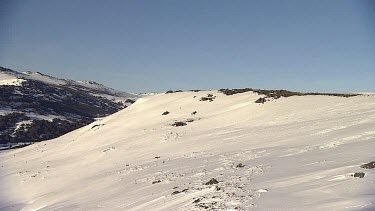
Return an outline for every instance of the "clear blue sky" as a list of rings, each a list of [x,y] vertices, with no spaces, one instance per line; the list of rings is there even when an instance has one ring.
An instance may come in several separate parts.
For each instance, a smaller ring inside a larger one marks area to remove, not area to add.
[[[147,1],[105,0],[51,0],[0,0],[0,66],[22,71],[37,71],[59,77],[77,80],[93,80],[122,90],[137,92],[162,91],[170,89],[210,89],[246,87],[303,91],[343,92],[366,91],[375,91],[375,1],[353,0],[306,1],[302,0],[261,0],[257,1],[199,0],[178,1],[174,0]]]

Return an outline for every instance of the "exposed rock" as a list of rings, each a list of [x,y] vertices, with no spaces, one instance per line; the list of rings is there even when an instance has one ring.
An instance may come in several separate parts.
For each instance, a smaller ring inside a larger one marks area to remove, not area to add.
[[[358,94],[350,94],[330,93],[310,93],[296,92],[284,90],[266,90],[247,88],[243,88],[245,89],[220,89],[219,91],[226,95],[231,95],[248,92],[252,92],[272,98],[277,99],[281,97],[301,96],[312,95],[323,95],[327,96],[346,97],[352,97],[360,95]]]
[[[180,193],[180,191],[175,191],[171,193],[171,195],[175,195]]]
[[[184,122],[179,121],[175,122],[171,125],[177,127],[185,126],[188,125]]]
[[[104,124],[97,124],[93,126],[92,125],[91,129],[95,129],[93,128],[104,126]]]
[[[361,168],[368,169],[374,169],[375,167],[375,161],[374,161],[367,163],[360,166]]]
[[[220,183],[214,178],[212,178],[212,179],[205,183],[205,185],[212,185]]]
[[[190,123],[196,121],[193,119],[187,119],[186,122]]]
[[[246,166],[241,163],[240,163],[235,167],[238,168],[242,168]]]
[[[170,90],[165,93],[166,94],[176,93],[179,92],[184,92],[182,90],[178,90],[174,91],[172,90]]]
[[[33,142],[37,142],[56,138],[78,128],[89,124],[99,117],[103,117],[114,113],[132,104],[137,97],[136,95],[115,90],[94,82],[88,81],[77,81],[60,79],[37,72],[17,72],[6,68],[0,67],[0,74],[9,76],[23,82],[18,85],[0,85],[0,108],[14,112],[14,118],[11,114],[0,115],[0,144]],[[7,124],[1,124],[1,119],[6,120]]]
[[[353,177],[364,178],[365,177],[365,173],[361,172],[357,172],[359,173],[354,173]]]
[[[217,97],[212,94],[207,94],[207,96],[205,97],[200,98],[200,101],[207,101],[211,102]]]
[[[260,105],[260,103],[264,104],[266,102],[266,98],[263,97],[259,98],[259,99],[255,101],[255,103],[259,103]]]
[[[199,198],[195,199],[192,203],[199,203],[202,199],[203,198]]]

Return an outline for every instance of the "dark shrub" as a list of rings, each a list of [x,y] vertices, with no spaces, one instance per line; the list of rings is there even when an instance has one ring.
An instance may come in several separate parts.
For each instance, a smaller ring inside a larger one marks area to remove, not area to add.
[[[369,163],[367,163],[360,166],[361,168],[368,169],[374,169],[375,167],[375,161]]]
[[[240,163],[235,167],[238,168],[242,168],[246,166],[241,163]]]
[[[245,89],[220,89],[219,91],[226,95],[232,95],[247,92],[252,92],[272,98],[277,99],[281,97],[301,96],[312,95],[321,95],[330,96],[345,97],[349,97],[358,96],[358,94],[348,94],[328,93],[310,93],[296,92],[284,90],[266,90],[247,88],[243,88]]]
[[[163,115],[167,115],[171,112],[168,111],[166,111],[161,114]]]
[[[194,122],[194,119],[188,119],[185,121],[189,123]]]
[[[175,93],[180,92],[184,92],[182,90],[178,90],[174,91],[172,90],[170,90],[165,93],[167,94]]]
[[[126,103],[133,104],[135,101],[136,100],[128,99],[124,102]]]
[[[219,91],[226,95],[231,95],[247,92],[252,91],[254,90],[250,88],[246,88],[244,89],[220,89]]]
[[[214,178],[212,178],[212,179],[205,183],[205,185],[209,185],[218,184],[219,182]]]
[[[175,195],[180,193],[180,191],[175,191],[171,193],[171,195]]]
[[[208,94],[207,97],[204,97],[200,98],[200,101],[207,101],[211,102],[217,97],[212,94]]]
[[[75,119],[64,120],[56,118],[51,121],[43,120],[35,120],[30,124],[26,125],[22,127],[14,133],[14,135],[10,141],[14,143],[19,142],[17,143],[26,142],[36,142],[56,138],[62,135],[74,130],[91,123],[93,120],[88,118],[76,120],[78,119]]]
[[[356,173],[352,176],[360,178],[364,178],[365,174],[366,173],[361,172],[357,172],[359,173]]]
[[[171,125],[177,127],[185,126],[188,125],[184,122],[179,121],[175,122]]]
[[[91,129],[93,129],[97,127],[104,126],[104,124],[97,124],[91,127]]]
[[[266,98],[259,98],[259,99],[254,102],[256,103],[260,103],[264,104],[266,102]]]
[[[211,102],[214,100],[211,98],[203,97],[199,100],[202,101],[207,101]]]

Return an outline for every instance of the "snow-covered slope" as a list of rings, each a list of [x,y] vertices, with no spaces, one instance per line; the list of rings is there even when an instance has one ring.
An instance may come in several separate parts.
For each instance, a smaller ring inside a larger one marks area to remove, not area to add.
[[[22,84],[25,80],[23,79],[17,78],[16,76],[9,74],[5,74],[7,73],[0,72],[0,86],[3,85],[4,85],[21,86]]]
[[[80,90],[84,90],[93,95],[98,96],[104,97],[108,99],[113,99],[115,98],[117,102],[124,102],[128,99],[136,99],[140,96],[130,93],[117,90],[92,81],[77,81],[66,79],[61,79],[38,72],[30,72],[32,71],[20,72],[14,71],[0,66],[0,85],[9,85],[22,86],[22,82],[29,80],[33,80],[56,86],[66,86],[75,87]]]
[[[54,140],[43,142],[24,148],[0,153],[1,175],[0,210],[202,210],[206,209],[227,210],[375,210],[375,169],[361,169],[361,165],[375,160],[375,97],[370,95],[346,98],[329,96],[307,96],[282,98],[261,104],[254,103],[260,96],[251,92],[229,96],[213,91],[209,92],[187,92],[149,96],[139,100],[128,108]],[[199,100],[209,94],[216,96],[212,102]],[[178,127],[172,126],[176,121],[185,122],[185,126]]]
[[[0,145],[4,145],[10,147],[17,143],[27,143],[45,140],[54,138],[94,121],[94,118],[107,116],[116,112],[132,104],[140,96],[138,95],[116,90],[94,82],[85,81],[81,82],[70,80],[60,79],[37,72],[23,72],[23,73],[0,67]]]

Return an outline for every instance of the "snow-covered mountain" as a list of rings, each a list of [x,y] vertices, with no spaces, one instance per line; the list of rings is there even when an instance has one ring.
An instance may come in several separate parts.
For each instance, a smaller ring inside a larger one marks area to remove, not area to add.
[[[77,81],[60,79],[37,72],[17,72],[6,68],[0,67],[0,144],[24,142],[34,142],[54,138],[65,133],[89,123],[98,117],[103,117],[116,112],[130,105],[139,97],[138,95],[115,90],[100,84],[88,81]]]
[[[375,174],[374,170],[375,128],[375,95],[335,96],[310,95],[283,97],[266,97],[259,92],[244,90],[247,92],[215,91],[185,92],[144,96],[128,108],[53,140],[35,144],[24,148],[0,152],[0,191],[0,210],[289,210],[375,210]]]
[[[118,102],[123,102],[125,103],[127,99],[136,99],[140,96],[138,94],[134,94],[117,90],[92,81],[77,81],[66,79],[61,79],[40,73],[41,72],[33,72],[29,71],[23,72],[17,72],[10,69],[4,68],[0,66],[0,85],[7,85],[22,86],[22,82],[29,80],[33,80],[45,83],[46,84],[58,86],[68,86],[77,90],[82,91],[88,91],[88,93],[95,96],[99,96],[107,98],[110,100],[114,100],[114,99]]]

